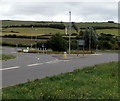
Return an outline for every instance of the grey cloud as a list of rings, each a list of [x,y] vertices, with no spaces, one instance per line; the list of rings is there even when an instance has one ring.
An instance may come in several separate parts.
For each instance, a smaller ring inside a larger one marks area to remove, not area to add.
[[[17,3],[13,2],[15,3],[9,3],[9,7],[10,6],[8,11],[2,13],[2,17],[3,16],[14,19],[14,17],[20,19],[20,15],[22,20],[23,19],[24,21],[24,16],[27,17],[31,18],[32,21],[34,17],[37,21],[37,17],[40,21],[40,18],[45,17],[46,20],[49,20],[55,17],[56,16],[64,15],[68,16],[68,12],[71,11],[72,11],[72,16],[74,16],[78,21],[81,16],[84,21],[92,20],[90,21],[99,20],[97,21],[109,20],[109,19],[113,20],[117,19],[117,3],[108,3],[100,2],[102,3],[94,2],[87,3],[79,2],[64,2],[60,3],[56,2],[52,3],[53,2],[29,2],[31,3],[26,2],[22,3],[24,2]],[[58,16],[58,20],[59,22],[59,18]],[[2,11],[2,10],[0,11],[1,13]]]

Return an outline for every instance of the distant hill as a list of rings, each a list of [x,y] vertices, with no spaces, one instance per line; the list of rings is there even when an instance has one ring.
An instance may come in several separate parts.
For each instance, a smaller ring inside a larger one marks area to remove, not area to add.
[[[51,35],[60,32],[58,33],[65,34],[65,27],[68,27],[69,23],[70,22],[62,22],[46,21],[25,21],[9,20],[2,20],[2,29],[0,29],[3,33],[2,35],[16,34],[17,35],[24,35],[28,36],[41,35],[51,34]],[[119,28],[118,23],[110,22],[72,22],[72,33],[77,33],[77,35],[80,30],[83,30],[89,27],[94,27],[92,28],[96,29],[96,33],[98,34],[103,33],[109,34],[118,35],[118,30],[120,27]]]
[[[66,22],[61,22],[47,21],[24,21],[10,20],[2,20],[2,27],[11,26],[15,26],[28,25],[32,25],[47,24],[64,24],[66,26],[70,23]],[[90,27],[94,27],[99,28],[97,27],[106,28],[104,27],[109,28],[118,28],[118,23],[114,23],[104,22],[78,22],[76,23],[75,23],[78,28],[85,28]]]

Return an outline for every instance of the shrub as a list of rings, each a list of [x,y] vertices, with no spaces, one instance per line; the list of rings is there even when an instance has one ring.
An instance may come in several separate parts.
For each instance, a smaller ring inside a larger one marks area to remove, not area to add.
[[[46,43],[48,47],[49,47],[54,51],[66,51],[67,49],[67,41],[63,39],[61,35],[58,33],[54,35],[46,42],[48,43]]]

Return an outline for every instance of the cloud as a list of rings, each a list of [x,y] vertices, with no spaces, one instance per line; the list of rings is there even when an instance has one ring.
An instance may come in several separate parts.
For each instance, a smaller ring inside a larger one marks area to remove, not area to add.
[[[5,19],[16,20],[34,20],[39,21],[37,20],[46,21],[69,21],[69,11],[73,12],[72,13],[72,21],[78,22],[85,21],[104,21],[113,20],[117,21],[117,15],[118,17],[117,12],[118,14],[117,7],[118,9],[117,4],[118,6],[117,2],[97,2],[28,2],[22,2],[18,3],[16,2],[12,2],[4,3],[4,2],[0,4],[0,19],[5,20]]]

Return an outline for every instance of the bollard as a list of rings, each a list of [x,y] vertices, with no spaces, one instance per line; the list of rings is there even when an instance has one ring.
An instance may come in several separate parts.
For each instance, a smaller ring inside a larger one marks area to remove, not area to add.
[[[66,58],[67,58],[67,53],[65,51],[63,57]]]

